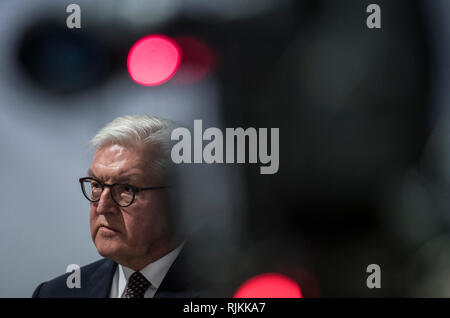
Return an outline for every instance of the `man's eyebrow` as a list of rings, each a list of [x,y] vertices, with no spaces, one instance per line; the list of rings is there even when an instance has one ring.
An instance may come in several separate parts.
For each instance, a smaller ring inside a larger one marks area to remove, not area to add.
[[[118,182],[122,182],[130,180],[133,181],[137,180],[139,174],[135,174],[131,174],[125,175],[115,178]],[[88,177],[92,177],[98,179],[98,178],[93,172],[90,168],[88,171]]]

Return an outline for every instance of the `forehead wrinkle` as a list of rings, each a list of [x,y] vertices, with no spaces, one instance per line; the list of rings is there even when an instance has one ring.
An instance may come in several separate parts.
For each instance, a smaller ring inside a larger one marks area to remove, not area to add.
[[[115,180],[119,182],[128,181],[128,180],[133,181],[138,181],[139,177],[142,176],[145,171],[141,172],[133,172],[137,169],[141,170],[141,169],[134,167],[130,167],[132,168],[123,169],[116,171],[112,172],[110,171],[99,174],[101,175],[97,175],[92,171],[91,167],[88,171],[88,176],[100,179],[110,179]]]
[[[117,181],[132,180],[142,180],[147,179],[149,159],[148,149],[142,147],[127,147],[120,145],[112,145],[102,148],[98,148],[94,157],[93,164],[89,170],[92,176],[96,176],[91,169],[96,169],[96,172],[101,174],[98,177],[102,176],[109,180]]]
[[[117,180],[118,181],[126,181],[128,180],[135,181],[139,178],[137,177],[141,174],[133,173],[129,174],[125,173],[122,176],[120,172],[116,177],[113,178]]]

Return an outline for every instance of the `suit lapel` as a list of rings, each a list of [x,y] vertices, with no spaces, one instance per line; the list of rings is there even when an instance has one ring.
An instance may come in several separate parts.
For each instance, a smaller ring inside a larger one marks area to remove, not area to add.
[[[189,274],[190,265],[188,256],[189,254],[186,244],[172,265],[154,296],[154,298],[161,298],[196,297],[200,296],[198,291],[195,287],[196,281],[193,276]],[[109,298],[113,278],[118,264],[110,259],[104,259],[102,263],[92,273],[86,284],[86,288],[83,286],[82,290],[84,291],[81,297],[90,298]]]
[[[109,259],[105,259],[103,263],[93,272],[88,282],[87,290],[86,295],[87,298],[108,298],[110,294],[111,287],[114,274],[117,267],[117,263]]]

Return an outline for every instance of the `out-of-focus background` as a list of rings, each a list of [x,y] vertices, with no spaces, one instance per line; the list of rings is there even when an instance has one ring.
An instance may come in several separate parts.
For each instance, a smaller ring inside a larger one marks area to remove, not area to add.
[[[204,127],[280,128],[280,166],[277,175],[260,175],[258,164],[190,165],[184,170],[182,182],[185,186],[180,197],[184,225],[205,249],[197,270],[229,296],[247,279],[261,273],[272,272],[287,275],[300,285],[304,297],[450,297],[450,89],[450,2],[446,0],[415,1],[251,0],[210,1],[206,0],[97,0],[93,1],[5,0],[0,2],[0,297],[29,297],[39,283],[64,273],[68,264],[84,265],[100,258],[90,238],[88,221],[89,205],[81,193],[78,178],[86,175],[94,153],[87,148],[88,142],[102,126],[121,115],[145,113],[165,117],[192,127],[193,119],[202,119]],[[176,40],[183,54],[179,67],[172,79],[156,87],[141,86],[132,80],[126,67],[129,50],[141,37],[159,33]],[[81,29],[66,28],[66,7],[73,2],[81,7]],[[367,6],[373,2],[381,6],[381,29],[366,28]],[[369,289],[366,285],[368,264],[378,264],[381,269],[381,289]]]

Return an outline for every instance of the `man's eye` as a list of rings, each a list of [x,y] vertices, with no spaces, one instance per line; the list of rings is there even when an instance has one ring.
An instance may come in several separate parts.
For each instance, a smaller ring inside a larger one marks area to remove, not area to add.
[[[132,192],[133,190],[132,186],[128,185],[124,185],[124,190],[127,192]]]
[[[94,188],[100,188],[101,187],[99,183],[97,182],[91,182],[91,187]]]

